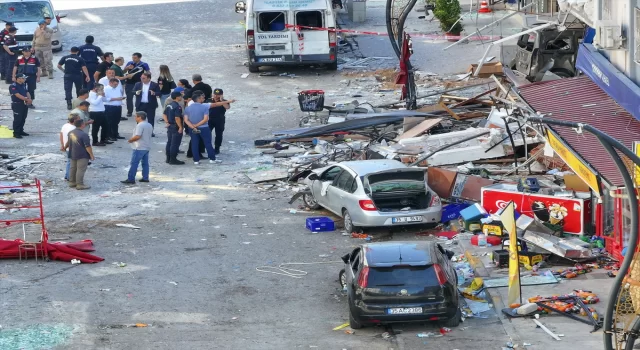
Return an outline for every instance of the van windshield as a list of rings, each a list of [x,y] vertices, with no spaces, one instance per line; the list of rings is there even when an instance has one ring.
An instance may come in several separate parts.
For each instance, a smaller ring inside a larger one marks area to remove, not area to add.
[[[7,22],[37,22],[46,16],[53,17],[53,12],[48,1],[30,1],[26,2],[4,2],[0,3],[0,20]]]

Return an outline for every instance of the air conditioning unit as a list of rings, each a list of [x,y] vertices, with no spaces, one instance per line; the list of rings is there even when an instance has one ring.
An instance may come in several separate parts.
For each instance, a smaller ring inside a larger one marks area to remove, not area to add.
[[[597,46],[602,49],[609,50],[621,50],[625,49],[624,44],[625,39],[622,33],[622,28],[620,24],[613,21],[596,21],[595,25],[596,29],[596,37],[594,41]]]

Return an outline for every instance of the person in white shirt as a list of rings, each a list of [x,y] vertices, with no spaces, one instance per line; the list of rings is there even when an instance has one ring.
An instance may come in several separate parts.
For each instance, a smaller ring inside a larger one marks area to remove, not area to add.
[[[88,101],[90,103],[89,110],[90,119],[93,119],[92,134],[92,146],[106,146],[106,144],[112,144],[112,142],[108,140],[108,131],[105,118],[105,108],[104,103],[108,101],[104,93],[104,86],[101,84],[95,84],[94,88],[90,91]],[[98,139],[98,134],[100,131],[100,139]]]
[[[61,129],[59,137],[60,137],[61,148],[60,149],[61,151],[66,153],[67,157],[65,175],[64,179],[68,181],[69,174],[70,170],[71,160],[70,151],[65,150],[65,146],[68,140],[68,133],[76,128],[74,124],[76,120],[82,118],[78,114],[72,113],[68,115],[68,122],[63,125]]]
[[[108,84],[104,89],[104,95],[106,99],[105,106],[105,116],[106,126],[108,133],[108,139],[111,141],[116,141],[119,139],[124,139],[124,137],[120,136],[118,131],[122,110],[122,101],[126,98],[123,94],[119,80],[114,77],[109,80]]]
[[[125,95],[124,87],[121,83],[117,78],[115,74],[115,70],[111,68],[106,71],[106,76],[101,78],[98,82],[106,87],[108,86],[111,79],[116,78],[116,80],[118,80],[118,89],[120,89],[122,93],[122,95]]]

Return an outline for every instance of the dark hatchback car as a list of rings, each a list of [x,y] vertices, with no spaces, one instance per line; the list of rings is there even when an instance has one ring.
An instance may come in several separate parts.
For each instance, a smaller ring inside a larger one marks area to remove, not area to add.
[[[421,241],[417,242],[393,242],[364,244],[341,258],[347,266],[340,271],[339,280],[347,292],[351,327],[355,329],[368,325],[402,322],[439,321],[444,327],[457,327],[461,320],[457,287],[457,275],[450,261],[453,253],[445,250],[436,242]]]

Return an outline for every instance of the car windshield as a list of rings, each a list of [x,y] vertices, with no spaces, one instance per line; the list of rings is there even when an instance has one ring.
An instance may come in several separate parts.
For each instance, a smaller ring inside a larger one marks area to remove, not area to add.
[[[418,266],[416,267],[375,267],[371,268],[368,277],[368,286],[372,287],[393,286],[416,285],[426,286],[431,284],[436,278],[434,270],[431,266]]]
[[[422,191],[426,190],[424,182],[414,181],[400,180],[395,181],[388,181],[371,184],[371,189],[373,193],[391,192],[402,191]]]
[[[0,3],[0,20],[7,22],[37,22],[47,16],[54,17],[48,1],[29,1],[27,2],[6,2]]]

